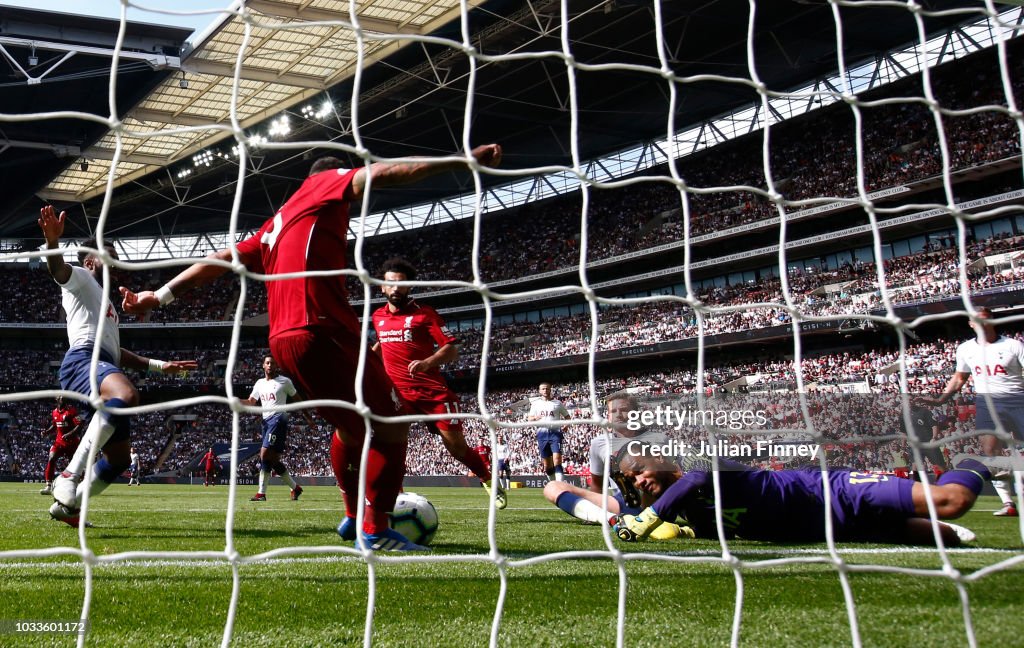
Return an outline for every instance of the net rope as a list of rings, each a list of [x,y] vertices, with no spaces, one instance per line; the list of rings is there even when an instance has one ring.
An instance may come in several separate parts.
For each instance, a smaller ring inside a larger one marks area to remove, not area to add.
[[[355,1],[348,2],[349,20],[274,24],[242,7],[233,10],[246,29],[236,59],[229,128],[240,147],[237,183],[229,224],[230,240],[237,240],[237,223],[251,145],[237,115],[242,68],[254,27],[297,31],[325,25],[353,30],[358,56],[352,94],[352,146],[338,142],[263,142],[264,149],[333,149],[360,157],[367,165],[380,160],[365,145],[360,131],[359,100],[366,44],[377,39],[441,44],[468,56],[469,68],[461,143],[464,151],[472,150],[470,139],[478,66],[494,62],[539,58],[558,59],[566,68],[570,114],[571,166],[528,169],[484,169],[468,156],[464,158],[472,173],[475,199],[471,281],[407,282],[413,286],[470,288],[478,294],[484,309],[484,334],[476,396],[479,413],[461,413],[458,418],[479,420],[489,429],[490,447],[496,447],[498,430],[526,433],[533,429],[532,423],[500,421],[487,407],[487,359],[490,351],[494,302],[529,299],[573,291],[586,300],[590,318],[590,345],[587,371],[590,403],[599,403],[596,355],[600,330],[599,307],[619,307],[662,301],[692,308],[698,322],[697,394],[702,407],[705,388],[705,319],[757,307],[778,307],[791,314],[796,385],[806,438],[820,444],[829,440],[814,427],[802,371],[801,323],[854,318],[891,325],[900,339],[900,381],[907,392],[906,332],[947,315],[928,315],[906,322],[895,313],[883,263],[875,263],[885,316],[855,313],[821,316],[804,315],[791,289],[787,272],[787,222],[797,208],[849,199],[825,196],[792,202],[779,193],[770,164],[772,122],[763,124],[762,163],[766,187],[697,187],[688,185],[677,165],[675,113],[687,84],[703,81],[745,85],[757,91],[765,114],[769,114],[769,99],[785,94],[773,91],[758,77],[753,45],[757,2],[750,0],[747,39],[748,79],[711,75],[680,77],[672,70],[663,38],[661,2],[652,3],[659,53],[659,67],[618,64],[589,65],[573,57],[568,2],[560,2],[561,51],[487,55],[474,48],[467,0],[461,2],[461,42],[428,36],[371,32],[361,27]],[[368,586],[363,643],[371,646],[378,589],[378,566],[393,563],[444,563],[477,562],[495,565],[500,583],[488,642],[494,648],[502,639],[501,625],[512,571],[561,559],[600,558],[612,560],[618,572],[616,646],[625,646],[629,561],[662,561],[678,564],[684,577],[686,564],[718,564],[731,570],[736,588],[730,644],[740,643],[744,605],[744,573],[797,564],[831,565],[841,585],[852,646],[862,645],[860,623],[850,577],[856,573],[877,572],[947,579],[955,586],[960,600],[966,643],[977,646],[967,585],[1024,562],[1024,555],[1014,555],[966,575],[956,568],[942,542],[930,488],[926,490],[941,568],[926,569],[848,562],[844,556],[862,553],[837,546],[831,515],[825,515],[826,550],[822,556],[797,552],[782,558],[741,558],[739,554],[759,555],[756,551],[733,552],[726,538],[719,471],[713,473],[720,552],[686,551],[664,554],[634,553],[616,540],[609,526],[601,525],[605,551],[568,551],[514,559],[502,553],[496,531],[499,521],[492,494],[487,517],[488,552],[468,555],[389,555],[341,545],[284,547],[252,555],[241,555],[234,544],[241,414],[261,412],[267,408],[244,406],[232,389],[249,281],[266,281],[310,274],[266,276],[248,271],[239,261],[233,244],[231,262],[222,264],[238,276],[241,292],[235,311],[225,375],[226,397],[204,396],[117,410],[134,414],[207,403],[219,404],[232,411],[231,479],[224,521],[224,551],[134,551],[97,555],[90,546],[84,524],[78,531],[78,546],[0,552],[0,560],[15,568],[41,558],[71,555],[82,560],[85,587],[81,617],[88,620],[93,597],[93,579],[96,568],[119,563],[207,561],[231,566],[232,588],[221,645],[228,646],[234,634],[244,566],[273,560],[354,558],[366,563]],[[592,189],[633,186],[653,179],[597,182],[588,177],[580,151],[577,73],[611,70],[662,76],[670,99],[666,123],[668,175],[653,178],[677,188],[682,209],[686,295],[643,298],[612,298],[599,296],[588,279],[588,218]],[[481,268],[482,173],[515,177],[564,171],[576,177],[581,195],[578,284],[523,291],[495,292],[483,279]],[[743,190],[772,201],[779,216],[778,264],[784,302],[715,307],[700,301],[691,274],[691,195]],[[1006,33],[1016,25],[1004,23],[991,0],[974,13],[992,23],[1006,104],[959,111],[942,108],[934,96],[927,63],[922,65],[922,96],[864,101],[848,83],[838,94],[855,118],[858,204],[865,210],[872,227],[875,259],[883,259],[878,208],[869,196],[864,175],[863,108],[894,102],[925,102],[933,116],[942,156],[942,180],[947,202],[939,207],[955,219],[963,311],[976,315],[969,293],[966,246],[967,224],[999,210],[967,214],[954,201],[949,148],[943,125],[944,117],[996,110],[1014,119],[1024,141],[1024,120],[1013,96],[1006,51]],[[115,115],[118,59],[124,40],[128,7],[171,15],[202,13],[173,11],[122,0],[120,26],[111,69],[108,118],[69,111],[20,115],[0,114],[0,122],[72,118],[103,122],[115,134],[116,146],[96,230],[101,249],[126,127]],[[355,275],[363,284],[362,338],[367,341],[372,291],[380,285],[363,263],[370,185],[360,206],[353,269],[313,275]],[[914,2],[831,2],[834,19],[838,69],[846,80],[841,7],[901,6],[914,16],[922,49],[928,48],[923,18],[930,14]],[[343,407],[363,415],[366,435],[371,436],[374,417],[365,403],[362,382],[367,343],[360,347],[355,403],[313,400],[271,409],[285,411],[321,406]],[[119,262],[103,252],[104,307],[109,305],[111,265],[135,270],[174,267],[203,259]],[[4,402],[77,395],[55,389],[0,395]],[[96,364],[100,350],[95,346],[89,404],[98,411],[108,411],[98,396]],[[922,450],[930,444],[910,439],[915,465],[924,477]],[[572,421],[600,426],[610,447],[610,425],[596,413],[593,418]],[[405,416],[386,419],[392,421],[438,420],[442,417]],[[609,451],[606,455],[604,510],[608,506]],[[364,443],[360,464],[364,476],[370,443]],[[81,519],[87,519],[91,499],[85,494]],[[819,459],[823,480],[829,477],[824,454]],[[831,492],[825,488],[826,512],[832,512]],[[358,501],[365,501],[365,480],[360,480]],[[129,133],[134,136],[153,137],[169,133]],[[183,127],[173,132],[193,132],[205,127]],[[1015,474],[1017,493],[1022,493],[1020,473]],[[709,438],[714,441],[722,431],[711,428]],[[362,523],[365,507],[359,506],[357,525]],[[85,646],[86,634],[78,635],[78,646]],[[904,401],[903,415],[909,418],[909,404]],[[1022,315],[1006,321],[1024,321]]]

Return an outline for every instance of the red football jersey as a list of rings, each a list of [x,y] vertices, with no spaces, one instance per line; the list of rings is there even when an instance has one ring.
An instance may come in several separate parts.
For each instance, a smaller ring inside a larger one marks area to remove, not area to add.
[[[64,442],[64,435],[80,423],[77,410],[74,407],[70,407],[65,410],[61,410],[57,408],[53,410],[51,416],[56,429],[56,439],[58,443]]]
[[[373,325],[381,346],[382,356],[387,373],[404,397],[410,400],[446,395],[450,391],[439,370],[435,369],[427,372],[410,375],[407,365],[414,360],[423,360],[434,354],[437,348],[458,342],[448,329],[443,319],[432,307],[418,304],[415,300],[410,300],[404,307],[393,313],[386,304],[373,313]]]
[[[357,170],[333,169],[308,177],[275,216],[267,221],[255,235],[238,244],[240,258],[249,270],[265,274],[278,274],[308,271],[345,269],[346,265],[349,218],[349,205],[343,196]],[[344,274],[330,277],[306,277],[267,282],[270,339],[287,331],[311,326],[340,327],[359,330],[358,319],[348,302]]]

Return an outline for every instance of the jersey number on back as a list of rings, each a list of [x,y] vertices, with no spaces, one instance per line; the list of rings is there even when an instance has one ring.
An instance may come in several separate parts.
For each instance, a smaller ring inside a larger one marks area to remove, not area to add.
[[[273,221],[273,227],[262,235],[260,240],[262,244],[266,245],[269,249],[273,249],[282,226],[283,222],[283,217],[280,211],[275,214]]]

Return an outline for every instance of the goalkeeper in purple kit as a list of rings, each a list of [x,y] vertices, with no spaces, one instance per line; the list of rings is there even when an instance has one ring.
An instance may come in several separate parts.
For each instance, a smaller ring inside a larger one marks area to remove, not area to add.
[[[726,536],[777,542],[820,542],[825,540],[825,507],[822,473],[816,468],[777,471],[757,470],[725,460],[718,461],[722,520]],[[839,469],[828,471],[828,485],[831,496],[833,530],[835,541],[910,544],[935,544],[923,484],[882,474]],[[714,539],[718,537],[712,467],[710,461],[683,461],[686,468],[668,458],[648,456],[641,449],[621,460],[620,469],[625,480],[641,492],[658,499],[638,515],[623,515],[616,520],[615,532],[624,542],[643,539],[664,522],[683,518],[695,537]],[[966,458],[929,488],[939,518],[956,518],[968,512],[991,473],[982,463]],[[944,544],[952,546],[975,540],[974,534],[966,528],[943,522],[938,524]]]

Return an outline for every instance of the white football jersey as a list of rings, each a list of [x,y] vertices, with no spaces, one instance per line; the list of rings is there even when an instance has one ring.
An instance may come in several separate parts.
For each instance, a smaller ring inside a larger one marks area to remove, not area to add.
[[[262,406],[282,405],[287,404],[289,397],[296,395],[297,391],[290,379],[284,376],[277,376],[272,379],[261,378],[255,384],[249,398],[259,400]],[[268,419],[282,412],[264,411],[262,414],[264,419]]]
[[[130,453],[130,463],[132,467],[138,467],[140,463],[140,457],[138,453]]]
[[[62,305],[66,315],[69,344],[71,348],[95,344],[100,319],[103,289],[90,272],[82,267],[72,266],[69,280],[64,284],[60,284],[62,297]],[[112,303],[108,303],[105,315],[107,319],[104,325],[103,336],[100,342],[101,349],[109,353],[115,364],[120,365],[119,319]]]
[[[959,345],[956,352],[956,372],[969,373],[973,376],[975,392],[981,394],[1024,394],[1024,377],[1021,372],[1024,368],[1024,344],[1017,339],[1001,336],[992,344],[981,344],[975,339],[969,340]]]
[[[609,432],[613,454],[618,452],[622,448],[632,441],[637,441],[648,444],[657,445],[663,445],[669,442],[668,437],[662,432],[651,429],[645,429],[635,436],[625,437],[616,432]],[[605,471],[605,464],[608,446],[605,435],[602,433],[592,440],[589,454],[590,470],[592,475],[603,475]],[[612,482],[612,490],[616,492],[617,488]]]
[[[556,399],[546,400],[541,398],[532,401],[528,417],[538,416],[539,418],[534,420],[542,422],[568,419],[569,415],[568,411],[560,401]]]

